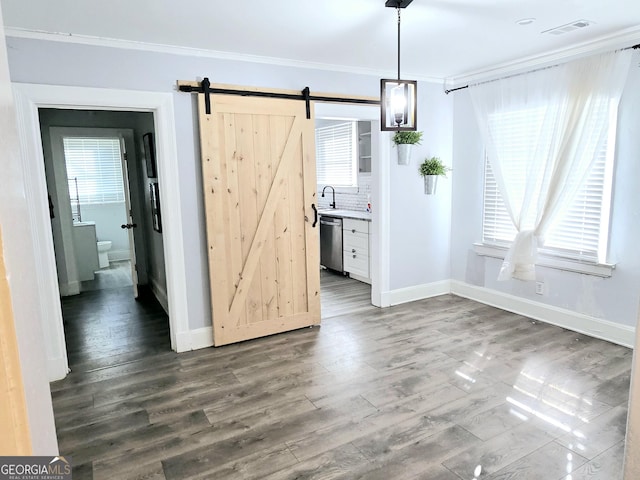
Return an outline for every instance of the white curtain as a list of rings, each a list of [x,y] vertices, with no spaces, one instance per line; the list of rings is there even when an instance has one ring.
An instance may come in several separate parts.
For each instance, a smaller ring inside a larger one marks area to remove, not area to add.
[[[610,116],[601,112],[615,112],[628,74],[632,53],[628,50],[594,56],[539,71],[470,87],[470,93],[491,166],[511,219],[518,232],[505,258],[498,279],[535,280],[535,265],[538,247],[543,245],[545,233],[563,207],[570,203],[590,169],[596,154],[607,139]],[[518,138],[512,138],[514,131],[509,122],[518,122]],[[514,153],[513,142],[527,146]]]

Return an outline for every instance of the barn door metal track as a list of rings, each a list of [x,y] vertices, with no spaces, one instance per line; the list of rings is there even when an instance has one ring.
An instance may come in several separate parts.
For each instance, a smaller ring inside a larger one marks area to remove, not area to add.
[[[210,94],[216,94],[261,97],[300,100],[306,102],[306,111],[307,119],[311,119],[311,113],[310,102],[313,101],[337,103],[365,104],[370,105],[379,105],[381,101],[359,98],[337,97],[329,96],[311,95],[309,87],[305,87],[300,94],[292,94],[272,92],[265,92],[249,90],[231,89],[212,87],[209,79],[205,77],[198,87],[187,85],[179,85],[179,91],[190,93],[201,93],[205,95],[205,108],[206,114],[211,114],[211,105]]]

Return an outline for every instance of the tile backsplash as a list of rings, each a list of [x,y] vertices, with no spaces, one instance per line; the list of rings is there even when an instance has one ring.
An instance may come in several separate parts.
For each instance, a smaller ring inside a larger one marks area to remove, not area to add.
[[[358,191],[353,193],[344,193],[336,190],[336,208],[358,211],[366,211],[369,197],[371,193],[371,174],[358,174]],[[322,186],[318,185],[318,205],[320,209],[330,208],[329,204],[332,200],[331,190],[327,188],[324,199],[320,196],[322,191]],[[372,209],[376,207],[372,199]]]

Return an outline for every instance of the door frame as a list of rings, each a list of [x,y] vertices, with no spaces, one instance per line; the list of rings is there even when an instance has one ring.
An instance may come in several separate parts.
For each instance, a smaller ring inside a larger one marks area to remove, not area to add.
[[[371,248],[371,303],[377,307],[387,307],[391,305],[389,296],[390,272],[389,250],[390,246],[390,196],[391,148],[390,133],[380,131],[380,111],[378,106],[338,103],[315,102],[315,118],[335,118],[368,121],[372,121],[372,132],[377,132],[372,137],[372,156],[379,160],[372,165],[371,178],[372,197],[373,201],[372,210],[372,221],[370,226]]]
[[[139,91],[12,83],[16,106],[18,132],[21,145],[23,175],[25,180],[25,195],[28,206],[30,224],[33,232],[34,260],[40,269],[35,276],[37,283],[37,301],[45,339],[48,377],[50,381],[63,379],[69,371],[49,213],[38,109],[45,108],[96,110],[137,111],[153,113],[157,142],[157,155],[158,179],[162,198],[164,225],[163,237],[168,299],[171,348],[178,352],[190,350],[187,299],[187,277],[184,259],[180,189],[175,179],[179,178],[179,166],[177,152],[173,94]]]

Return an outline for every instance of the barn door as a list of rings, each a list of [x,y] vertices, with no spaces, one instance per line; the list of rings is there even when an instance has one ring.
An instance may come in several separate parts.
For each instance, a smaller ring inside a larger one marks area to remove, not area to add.
[[[214,337],[214,345],[218,346],[291,330],[320,323],[319,270],[319,237],[317,225],[314,226],[316,197],[314,122],[306,118],[305,102],[270,98],[215,95],[211,96],[211,114],[205,114],[204,95],[199,94],[200,131]]]

